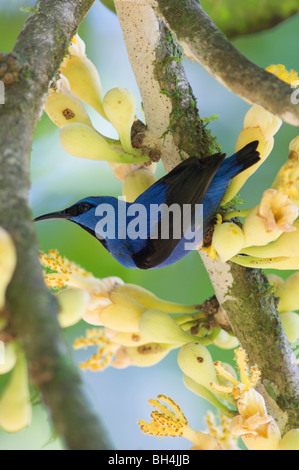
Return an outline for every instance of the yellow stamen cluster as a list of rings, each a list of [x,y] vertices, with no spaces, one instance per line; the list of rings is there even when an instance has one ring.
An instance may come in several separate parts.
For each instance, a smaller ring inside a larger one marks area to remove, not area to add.
[[[220,424],[217,425],[215,416],[212,412],[208,412],[206,416],[206,421],[208,428],[208,432],[210,436],[217,440],[220,445],[222,449],[229,450],[237,450],[239,449],[237,444],[238,436],[232,435],[230,428],[231,420],[223,414],[220,415]]]
[[[114,356],[119,346],[108,339],[103,329],[92,329],[86,331],[86,337],[81,337],[76,339],[73,344],[74,349],[85,349],[90,346],[98,346],[97,352],[90,358],[84,362],[79,364],[79,367],[83,370],[89,369],[92,371],[96,371],[103,370],[112,364]]]
[[[233,385],[228,386],[220,385],[215,383],[211,383],[211,385],[216,391],[227,394],[231,394],[235,400],[242,398],[246,392],[255,387],[258,382],[260,378],[260,373],[259,369],[255,366],[251,367],[249,371],[248,366],[248,359],[245,350],[240,348],[235,351],[235,357],[240,375],[240,381],[229,372],[225,369],[224,369],[219,361],[215,363],[215,368],[217,373]]]
[[[299,135],[290,142],[288,159],[282,166],[277,174],[275,179],[271,186],[286,195],[287,195],[293,203],[299,206]]]
[[[203,433],[199,431],[195,431],[189,426],[188,421],[177,404],[170,398],[160,394],[155,401],[154,399],[149,400],[149,404],[158,409],[151,412],[152,421],[149,423],[142,420],[138,421],[141,431],[146,434],[160,437],[164,436],[177,437],[184,437],[189,440],[195,445],[191,447],[191,450],[222,450],[217,440],[208,434]]]
[[[140,420],[138,421],[141,431],[146,434],[161,436],[182,436],[184,427],[188,424],[188,422],[178,405],[170,398],[163,395],[159,395],[156,400],[150,399],[148,404],[159,409],[151,412],[152,423],[150,423]],[[167,407],[168,404],[172,409],[172,410]],[[162,404],[161,401],[167,404],[166,405]]]
[[[66,258],[59,255],[58,251],[51,249],[47,254],[43,252],[40,253],[40,261],[42,265],[55,271],[62,274],[74,274],[83,278],[92,276],[92,274],[88,272]]]
[[[239,150],[245,145],[257,139],[259,143],[257,150],[260,154],[260,161],[238,175],[231,181],[223,199],[222,204],[229,202],[237,193],[244,184],[250,175],[252,175],[265,160],[271,152],[274,144],[274,140],[273,136],[277,133],[282,123],[281,119],[257,105],[253,105],[246,114],[244,120],[244,126],[237,140],[235,150]],[[299,82],[298,74],[292,69],[289,73],[282,64],[277,65],[272,65],[265,69],[282,80],[290,84],[298,86]]]

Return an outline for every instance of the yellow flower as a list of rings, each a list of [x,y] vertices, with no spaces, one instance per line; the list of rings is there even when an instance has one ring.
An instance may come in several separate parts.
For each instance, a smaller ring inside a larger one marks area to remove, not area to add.
[[[92,371],[97,371],[102,370],[106,368],[112,364],[115,354],[120,347],[120,346],[113,342],[109,340],[105,333],[103,329],[94,329],[86,331],[86,337],[77,338],[73,344],[74,349],[85,349],[89,346],[97,346],[97,352],[89,359],[84,362],[79,364],[79,367],[83,370],[89,369]]]
[[[65,258],[59,255],[56,250],[50,250],[49,254],[41,253],[40,260],[43,266],[56,272],[45,273],[45,281],[49,288],[60,289],[66,286],[85,290],[89,295],[89,299],[83,318],[86,322],[95,326],[103,326],[119,332],[135,333],[139,332],[139,321],[142,315],[147,310],[157,309],[165,312],[176,313],[190,313],[198,310],[198,305],[185,305],[167,301],[160,299],[149,291],[133,284],[126,284],[118,277],[112,276],[107,278],[99,279]],[[87,300],[85,296],[83,300]],[[78,322],[80,318],[78,314]]]
[[[0,310],[4,307],[5,303],[5,298],[7,287],[10,282],[14,272],[16,265],[17,260],[16,249],[13,241],[11,236],[4,228],[0,227]]]
[[[253,105],[245,115],[243,128],[240,133],[237,140],[235,150],[239,150],[248,143],[258,139],[259,143],[257,150],[260,154],[260,161],[232,179],[224,196],[221,204],[223,205],[231,200],[239,191],[246,181],[257,169],[265,160],[271,152],[274,144],[274,136],[277,132],[282,124],[282,120],[268,111],[257,105]],[[277,65],[270,65],[266,70],[294,87],[299,85],[299,78],[297,73],[292,69],[289,73],[282,64]]]
[[[273,188],[287,195],[293,203],[299,206],[299,136],[298,136],[290,142],[289,149],[289,153],[288,160],[282,166],[277,174],[275,179],[272,185]]]
[[[290,232],[296,230],[292,224],[298,216],[298,208],[289,200],[287,196],[280,192],[273,189],[269,189],[264,192],[261,202],[260,202],[258,215],[263,219],[266,230],[270,232],[278,229],[284,232]]]
[[[58,319],[62,327],[71,326],[82,319],[91,325],[105,327],[86,331],[88,336],[77,339],[74,343],[75,349],[97,346],[97,352],[84,363],[79,366],[83,369],[100,370],[110,365],[117,368],[122,368],[131,365],[146,367],[155,364],[161,360],[174,348],[185,342],[193,340],[194,336],[185,331],[200,322],[204,323],[206,318],[202,312],[197,312],[199,305],[186,305],[163,300],[159,298],[149,291],[133,284],[125,284],[120,278],[113,276],[99,280],[80,267],[59,255],[56,250],[51,250],[49,254],[41,253],[40,258],[41,264],[51,272],[45,272],[45,279],[47,286],[58,291],[56,294],[61,307]],[[159,333],[162,338],[154,339],[150,336],[148,321],[150,315],[151,321],[150,329]],[[183,314],[173,318],[166,312]],[[141,325],[141,319],[146,314]],[[172,325],[171,332],[168,328]],[[167,324],[165,329],[165,319]],[[143,333],[142,329],[148,333]]]
[[[146,167],[144,163],[138,164],[125,164],[109,162],[109,166],[110,166],[113,172],[115,177],[121,181],[123,184],[125,180],[133,171],[140,169],[145,168],[149,170],[154,174],[156,170],[157,164],[155,163],[146,163]]]
[[[73,37],[71,43],[69,47],[68,52],[71,54],[69,55],[74,55],[80,58],[82,58],[86,56],[85,48],[85,44],[83,40],[80,37],[78,33],[74,36]]]
[[[216,420],[215,416],[212,412],[208,412],[206,416],[206,421],[208,428],[208,432],[210,436],[217,440],[220,445],[222,449],[229,450],[239,450],[237,443],[238,437],[232,434],[230,429],[231,421],[228,417],[222,414],[220,416],[220,424],[218,425],[216,424]]]
[[[158,436],[184,437],[189,440],[195,445],[191,447],[191,450],[221,450],[221,447],[215,438],[199,431],[195,431],[189,426],[188,421],[177,404],[170,398],[163,395],[159,395],[156,400],[152,399],[149,400],[149,404],[158,409],[151,412],[152,421],[149,423],[142,420],[138,421],[141,431],[146,434]],[[167,407],[168,404],[170,408]]]
[[[266,71],[275,75],[276,76],[281,80],[291,85],[295,82],[299,80],[298,74],[295,70],[291,70],[288,72],[284,65],[280,64],[276,65],[271,65],[266,68]]]
[[[260,204],[251,210],[245,219],[243,227],[244,239],[244,247],[254,246],[261,246],[266,245],[272,241],[276,240],[283,232],[291,232],[297,229],[292,225],[298,216],[298,207],[290,201],[290,199],[284,194],[272,188],[266,190],[263,194]]]
[[[29,426],[31,422],[32,410],[28,378],[28,373],[27,364],[24,355],[20,353],[16,364],[12,371],[9,381],[0,397],[0,428],[7,432],[12,433],[18,432]]]
[[[275,421],[267,412],[263,397],[255,390],[251,389],[245,393],[238,403],[238,410],[240,414],[232,419],[231,426],[231,432],[235,435],[240,435],[244,443],[249,450],[273,450],[278,449],[281,436],[280,431]]]
[[[72,93],[85,103],[91,106],[101,115],[105,118],[107,118],[103,109],[102,99],[103,95],[101,82],[99,74],[95,66],[90,59],[86,56],[85,45],[84,41],[76,34],[73,38],[68,50],[69,54],[64,59],[60,68],[60,73],[67,77],[69,81]]]
[[[232,384],[230,385],[220,385],[215,383],[211,383],[212,388],[219,392],[227,394],[232,394],[234,399],[239,399],[243,397],[246,392],[255,387],[260,378],[260,372],[256,366],[251,367],[249,371],[247,364],[248,360],[245,352],[241,347],[235,351],[235,356],[240,375],[240,381],[223,367],[218,360],[215,364],[215,368],[217,373]]]
[[[256,367],[251,367],[249,372],[247,364],[248,360],[244,350],[241,348],[236,351],[236,359],[240,375],[240,381],[228,371],[222,367],[220,363],[216,363],[215,367],[219,375],[230,382],[231,385],[210,384],[217,391],[233,395],[234,398],[238,400],[237,406],[239,414],[232,419],[230,429],[233,435],[240,436],[249,450],[270,450],[278,448],[281,436],[279,428],[272,417],[267,412],[263,397],[254,389],[260,378],[260,370]]]

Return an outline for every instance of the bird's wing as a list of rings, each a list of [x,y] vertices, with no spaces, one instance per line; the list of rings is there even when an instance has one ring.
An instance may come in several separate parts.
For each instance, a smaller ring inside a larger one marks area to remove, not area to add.
[[[191,157],[185,160],[166,175],[160,179],[140,196],[136,199],[135,203],[144,204],[149,209],[152,204],[164,204],[169,207],[173,204],[177,204],[181,210],[181,214],[183,214],[183,206],[187,204],[191,207],[193,218],[194,218],[196,204],[201,204],[208,188],[214,176],[226,155],[219,153],[200,160],[196,157]],[[139,244],[139,250],[134,253],[133,258],[134,262],[138,268],[147,269],[156,267],[169,258],[173,251],[184,236],[182,217],[178,223],[174,216],[169,218],[169,238],[161,238],[161,228],[163,224],[163,214],[155,227],[150,226],[150,232],[158,231],[158,238],[153,238],[150,234],[146,240],[142,240],[142,248]],[[176,223],[181,224],[181,238],[173,238],[174,230]],[[182,256],[186,253],[182,247]],[[169,217],[169,214],[164,215]]]

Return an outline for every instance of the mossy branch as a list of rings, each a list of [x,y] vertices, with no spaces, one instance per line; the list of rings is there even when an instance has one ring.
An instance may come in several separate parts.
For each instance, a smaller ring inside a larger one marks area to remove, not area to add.
[[[50,82],[57,72],[72,37],[95,0],[41,0],[36,3],[33,13],[29,15],[17,39],[13,52],[9,55],[1,54],[3,77],[5,85],[5,105],[0,105],[0,224],[12,235],[17,251],[17,266],[7,293],[7,310],[9,314],[10,330],[21,341],[28,361],[32,381],[40,390],[43,402],[48,407],[56,431],[68,449],[103,449],[108,448],[107,438],[100,421],[89,402],[79,372],[71,359],[57,320],[57,303],[44,284],[39,258],[39,251],[31,214],[28,207],[29,171],[30,154],[34,129],[42,111],[43,101]]]
[[[172,51],[177,50],[172,35],[155,15],[149,4],[138,0],[115,0],[115,5],[122,29],[132,67],[141,92],[149,134],[156,137],[163,134],[169,125],[172,116],[188,116],[188,112],[193,113],[194,119],[183,119],[178,127],[172,126],[161,150],[162,158],[167,171],[176,166],[182,156],[193,155],[203,156],[198,149],[204,148],[204,155],[211,153],[215,147],[215,140],[207,131],[203,132],[203,123],[199,117],[192,92],[181,64],[177,81],[173,79],[179,63]],[[231,263],[222,263],[213,261],[202,252],[202,257],[211,279],[217,299],[223,310],[222,322],[226,315],[236,335],[247,352],[251,366],[257,364],[262,373],[261,390],[267,402],[268,412],[277,420],[282,433],[299,426],[299,370],[290,346],[284,333],[275,304],[274,296],[268,293],[268,283],[261,271],[246,269]],[[175,5],[177,9],[176,28],[180,28],[180,22],[184,23],[184,7],[199,3],[192,1],[174,1],[163,1],[167,15]],[[166,106],[161,111],[161,93],[164,89],[168,91]],[[185,139],[181,139],[181,131],[185,132]],[[231,69],[231,79],[235,80]],[[179,82],[179,92],[176,87]],[[145,31],[151,31],[150,35]],[[244,88],[249,85],[245,83]]]

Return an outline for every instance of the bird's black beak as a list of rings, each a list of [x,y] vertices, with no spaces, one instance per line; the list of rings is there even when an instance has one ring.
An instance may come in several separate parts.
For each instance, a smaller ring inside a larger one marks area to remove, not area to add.
[[[40,216],[34,219],[34,222],[43,220],[56,219],[69,219],[73,216],[67,211],[69,210],[61,210],[63,211],[59,211],[46,214]]]

